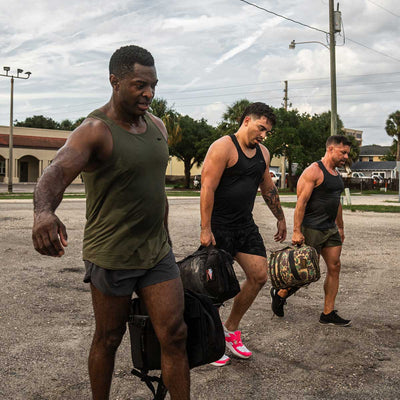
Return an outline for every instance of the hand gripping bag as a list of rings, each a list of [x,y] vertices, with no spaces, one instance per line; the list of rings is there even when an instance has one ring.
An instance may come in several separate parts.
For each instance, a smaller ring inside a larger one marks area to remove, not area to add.
[[[184,289],[186,289],[209,296],[215,305],[220,305],[227,300],[236,296],[240,291],[240,286],[233,268],[233,257],[227,252],[212,245],[207,247],[201,247],[195,252],[177,263],[179,267]]]
[[[268,271],[272,286],[277,289],[283,289],[291,287],[300,287],[316,281],[320,279],[320,272],[318,256],[317,252],[313,247],[305,245],[298,247],[293,247],[289,246],[271,253],[269,257],[268,266]]]

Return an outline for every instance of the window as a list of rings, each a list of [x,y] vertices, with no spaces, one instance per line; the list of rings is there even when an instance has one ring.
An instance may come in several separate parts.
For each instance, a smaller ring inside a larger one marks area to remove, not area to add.
[[[5,162],[4,160],[0,160],[0,175],[5,175]]]

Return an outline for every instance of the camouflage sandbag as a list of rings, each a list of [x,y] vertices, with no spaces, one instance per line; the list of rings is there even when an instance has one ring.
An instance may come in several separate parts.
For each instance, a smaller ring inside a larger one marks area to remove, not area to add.
[[[289,246],[271,253],[269,257],[268,267],[268,271],[271,281],[272,286],[277,289],[282,289],[292,287],[300,287],[319,280],[320,274],[318,255],[314,248],[306,245],[299,247],[293,247]]]

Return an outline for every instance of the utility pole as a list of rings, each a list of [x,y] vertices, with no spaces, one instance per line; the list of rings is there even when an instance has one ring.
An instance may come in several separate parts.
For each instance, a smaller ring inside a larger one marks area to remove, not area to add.
[[[285,92],[284,101],[284,107],[287,112],[288,98],[288,81],[286,80],[284,81],[285,85],[284,94]]]
[[[286,165],[285,149],[282,156],[282,168],[280,184],[280,188],[283,189],[285,188],[286,172]],[[288,82],[286,79],[284,82],[285,86],[284,93],[284,107],[287,112],[288,104]]]
[[[13,164],[14,162],[13,157],[13,96],[14,82],[14,78],[23,79],[29,79],[31,72],[25,72],[26,77],[19,75],[24,71],[21,69],[17,69],[17,75],[9,74],[10,67],[3,67],[5,74],[0,74],[2,76],[11,78],[11,84],[10,107],[10,120],[9,143],[9,151],[8,174],[8,192],[11,193],[13,192]]]
[[[329,0],[329,32],[330,68],[331,92],[331,135],[337,135],[337,104],[336,81],[336,68],[335,49],[336,45],[335,38],[335,33],[340,32],[341,28],[340,14],[339,8],[336,13],[335,14],[334,7],[334,0]]]
[[[336,79],[336,65],[335,46],[336,48],[335,34],[341,31],[341,13],[339,10],[339,3],[337,3],[337,9],[338,10],[334,11],[334,0],[329,0],[329,41],[329,46],[319,41],[313,41],[297,42],[293,39],[289,45],[289,49],[295,49],[296,45],[300,44],[313,43],[318,43],[322,45],[330,50],[330,71],[331,93],[331,135],[337,135],[337,102]],[[324,33],[328,34],[328,32]]]

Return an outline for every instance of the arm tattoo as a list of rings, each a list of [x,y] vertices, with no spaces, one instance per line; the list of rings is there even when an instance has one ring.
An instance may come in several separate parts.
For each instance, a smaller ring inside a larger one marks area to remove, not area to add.
[[[265,202],[268,206],[273,214],[278,220],[282,220],[284,218],[284,214],[281,206],[278,192],[275,186],[266,194],[262,195]]]

